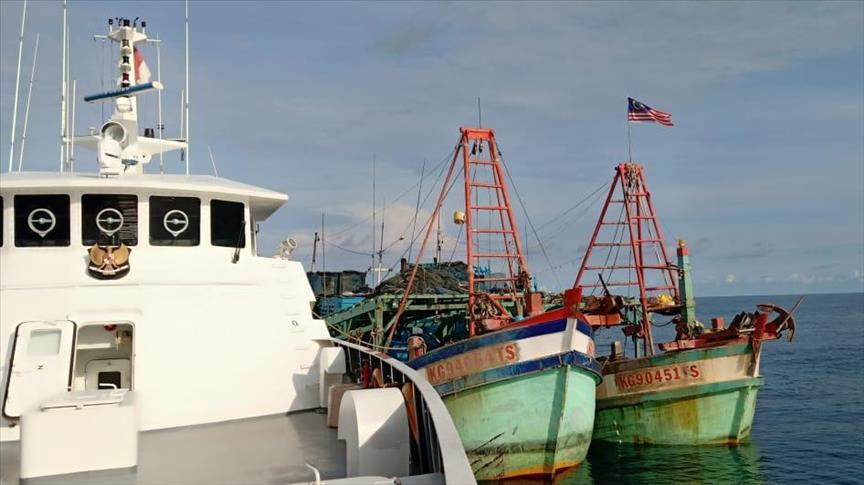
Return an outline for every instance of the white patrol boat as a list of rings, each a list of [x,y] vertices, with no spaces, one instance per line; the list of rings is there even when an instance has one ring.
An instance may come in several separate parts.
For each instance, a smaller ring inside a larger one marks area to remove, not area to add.
[[[435,483],[474,481],[449,416],[434,390],[406,366],[357,346],[331,340],[324,321],[313,317],[314,296],[301,264],[286,257],[259,257],[255,229],[287,201],[285,194],[216,177],[146,173],[145,168],[156,153],[186,149],[186,140],[139,135],[137,96],[163,87],[139,78],[139,45],[148,39],[138,22],[121,18],[111,21],[107,38],[116,45],[119,71],[117,90],[83,98],[91,102],[113,102],[113,116],[94,134],[64,141],[95,150],[99,171],[92,173],[11,172],[0,176],[0,383],[2,483],[15,483],[20,479],[123,483],[249,483],[306,481],[322,477],[359,483],[428,480]],[[350,382],[370,373],[377,375],[378,389],[359,389]],[[330,407],[330,413],[300,412]]]

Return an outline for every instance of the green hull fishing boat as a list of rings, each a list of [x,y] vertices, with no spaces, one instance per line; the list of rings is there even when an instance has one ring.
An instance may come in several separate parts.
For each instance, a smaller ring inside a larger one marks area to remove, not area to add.
[[[519,477],[550,478],[578,466],[585,458],[591,439],[595,416],[595,389],[601,380],[598,363],[588,355],[592,347],[587,323],[558,309],[527,320],[504,330],[475,337],[431,351],[408,362],[413,367],[425,371],[427,378],[441,395],[456,425],[477,480],[494,480]],[[492,353],[505,358],[491,357]]]
[[[641,167],[630,162],[618,165],[603,209],[576,280],[576,287],[585,291],[602,290],[600,297],[590,295],[581,301],[586,320],[595,328],[621,326],[625,336],[632,340],[635,355],[626,356],[619,341],[613,342],[610,355],[600,358],[603,380],[598,389],[593,439],[617,443],[680,445],[735,444],[750,436],[755,410],[757,393],[763,382],[759,369],[762,341],[779,339],[786,330],[790,341],[794,335],[795,323],[790,312],[771,304],[757,305],[757,312],[740,312],[726,328],[722,318],[714,318],[709,330],[696,320],[688,249],[683,240],[679,242],[676,265],[670,260]],[[674,341],[659,344],[659,354],[655,349],[652,329],[654,315],[664,315],[675,324],[676,336]],[[604,263],[592,265],[591,258],[597,248],[608,248],[610,254],[601,254]],[[585,284],[582,279],[592,271],[599,272],[598,284]],[[618,219],[607,219],[610,205],[621,204]],[[629,291],[638,290],[638,296],[628,297],[613,294],[614,290]],[[656,260],[646,263],[648,255]]]
[[[754,416],[757,393],[764,379],[747,371],[753,368],[754,353],[751,344],[743,342],[713,348],[666,353],[653,356],[608,363],[604,370],[604,383],[598,391],[597,413],[595,418],[594,439],[622,443],[683,445],[729,443],[737,443],[749,435]]]
[[[594,403],[591,397],[599,379],[596,375],[568,365],[506,380],[483,387],[443,397],[460,433],[476,476],[483,479],[513,476],[546,476],[578,466],[584,459],[591,441]]]
[[[460,139],[419,252],[397,312],[389,328],[388,347],[407,301],[427,243],[457,165],[464,181],[464,211],[456,210],[453,221],[466,233],[468,299],[466,309],[467,330],[453,342],[427,351],[425,339],[418,334],[407,338],[408,365],[424,373],[444,401],[456,425],[477,480],[537,478],[547,481],[578,466],[586,457],[594,425],[597,386],[601,381],[600,368],[594,357],[592,329],[577,309],[582,291],[569,289],[564,298],[572,304],[545,313],[540,294],[531,292],[531,282],[506,188],[498,147],[491,129],[462,128]]]

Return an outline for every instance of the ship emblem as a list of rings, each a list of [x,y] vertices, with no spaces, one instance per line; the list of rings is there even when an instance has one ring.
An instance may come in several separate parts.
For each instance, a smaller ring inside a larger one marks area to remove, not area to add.
[[[126,275],[130,270],[129,260],[131,249],[122,243],[118,246],[101,246],[94,244],[89,251],[89,260],[88,271],[91,276],[100,279],[110,279],[119,278]]]

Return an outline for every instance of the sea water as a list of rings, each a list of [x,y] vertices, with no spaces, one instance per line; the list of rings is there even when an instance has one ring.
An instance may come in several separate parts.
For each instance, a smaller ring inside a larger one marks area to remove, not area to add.
[[[765,342],[760,368],[765,382],[758,395],[752,435],[748,441],[736,447],[720,446],[645,446],[593,444],[585,463],[562,480],[568,483],[786,483],[795,482],[818,483],[864,483],[864,293],[807,295],[795,315],[797,331],[793,342],[781,340]],[[697,299],[697,316],[709,327],[711,317],[724,316],[727,325],[739,311],[754,311],[757,303],[774,303],[790,310],[798,299],[797,295],[701,298]],[[613,339],[625,340],[619,329],[606,329],[598,338],[598,353],[608,353],[607,342]],[[674,327],[658,327],[654,332],[656,343],[674,339]]]

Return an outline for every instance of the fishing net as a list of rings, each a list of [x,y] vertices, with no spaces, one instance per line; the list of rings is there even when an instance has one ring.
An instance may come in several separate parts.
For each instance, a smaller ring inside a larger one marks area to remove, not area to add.
[[[467,277],[466,272],[467,266],[464,262],[453,262],[434,264],[422,264],[417,270],[411,294],[448,294],[457,293],[462,294],[467,293]],[[374,290],[373,295],[403,293],[410,277],[413,266],[407,265],[399,274],[384,281]]]

